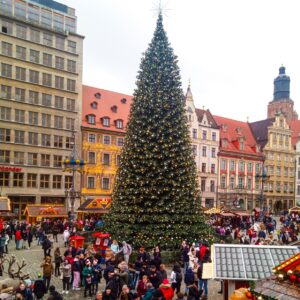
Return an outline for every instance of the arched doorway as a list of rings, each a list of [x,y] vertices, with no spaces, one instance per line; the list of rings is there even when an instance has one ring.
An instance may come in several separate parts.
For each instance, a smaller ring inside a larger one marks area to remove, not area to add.
[[[274,209],[276,214],[280,212],[280,210],[281,212],[283,208],[283,204],[281,200],[277,200],[274,206]]]

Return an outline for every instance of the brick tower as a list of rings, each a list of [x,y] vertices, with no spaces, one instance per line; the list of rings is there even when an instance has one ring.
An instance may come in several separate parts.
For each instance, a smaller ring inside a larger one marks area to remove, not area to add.
[[[279,69],[279,74],[274,80],[274,90],[273,99],[268,105],[268,118],[273,118],[276,114],[280,112],[284,114],[288,122],[294,120],[298,120],[298,115],[296,111],[294,111],[294,101],[290,99],[290,77],[285,74],[285,67],[281,66]]]

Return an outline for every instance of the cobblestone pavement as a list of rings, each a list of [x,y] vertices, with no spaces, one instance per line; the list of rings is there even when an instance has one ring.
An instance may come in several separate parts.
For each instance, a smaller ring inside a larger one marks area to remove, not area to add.
[[[25,249],[16,251],[14,241],[10,241],[9,246],[9,256],[14,254],[20,263],[24,257],[27,266],[23,269],[25,273],[28,272],[32,281],[38,277],[38,273],[42,273],[42,270],[40,266],[43,260],[43,251],[41,246],[37,246],[37,242],[38,241],[34,240],[31,246],[32,246],[30,250]],[[222,295],[218,294],[218,290],[220,289],[220,283],[211,279],[208,286],[209,288],[209,299],[220,300],[222,299]],[[89,297],[85,298],[83,296],[83,291],[71,291],[68,295],[64,295],[64,299],[75,299],[73,300],[85,299],[89,300],[94,299]],[[62,282],[58,277],[52,276],[51,282],[50,284],[55,286],[58,291],[62,293]],[[58,243],[54,242],[54,250],[57,246],[61,247],[61,252],[64,253],[64,245],[61,234],[58,238]],[[105,282],[103,279],[100,285],[100,290],[103,291],[105,287]],[[5,266],[5,270],[7,273],[7,266]],[[4,278],[8,275],[5,273]],[[47,297],[44,298],[47,299]]]

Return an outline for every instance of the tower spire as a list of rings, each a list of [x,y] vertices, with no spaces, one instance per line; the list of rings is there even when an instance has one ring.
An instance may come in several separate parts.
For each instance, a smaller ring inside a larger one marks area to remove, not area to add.
[[[290,77],[285,74],[285,68],[282,64],[281,67],[279,69],[279,74],[274,80],[274,92],[273,96],[274,96],[273,100],[286,99],[290,99]]]

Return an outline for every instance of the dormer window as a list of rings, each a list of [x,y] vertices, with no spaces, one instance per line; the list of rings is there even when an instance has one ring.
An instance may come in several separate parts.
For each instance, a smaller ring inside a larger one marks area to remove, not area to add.
[[[240,145],[240,150],[244,150],[244,141],[242,140],[241,139],[240,143],[239,147]]]
[[[94,102],[91,103],[91,107],[94,109],[97,109],[98,103],[94,101]]]
[[[121,129],[123,128],[123,120],[117,120],[115,121],[116,127],[116,128]]]
[[[115,105],[111,107],[112,112],[117,113],[117,106]]]
[[[101,93],[98,92],[94,94],[95,98],[100,99],[101,97]]]
[[[121,103],[126,104],[127,100],[126,98],[122,98],[121,101]]]
[[[87,120],[88,124],[95,124],[96,119],[95,121],[95,115],[91,114],[89,115],[87,115]]]
[[[242,128],[238,127],[237,129],[236,127],[236,132],[239,134],[241,134],[242,130]]]
[[[102,120],[102,125],[106,127],[109,127],[110,125],[110,118],[106,117],[103,117]]]
[[[227,125],[226,124],[222,124],[222,129],[225,133],[227,130]]]
[[[228,143],[227,139],[222,139],[222,147],[227,147]]]

